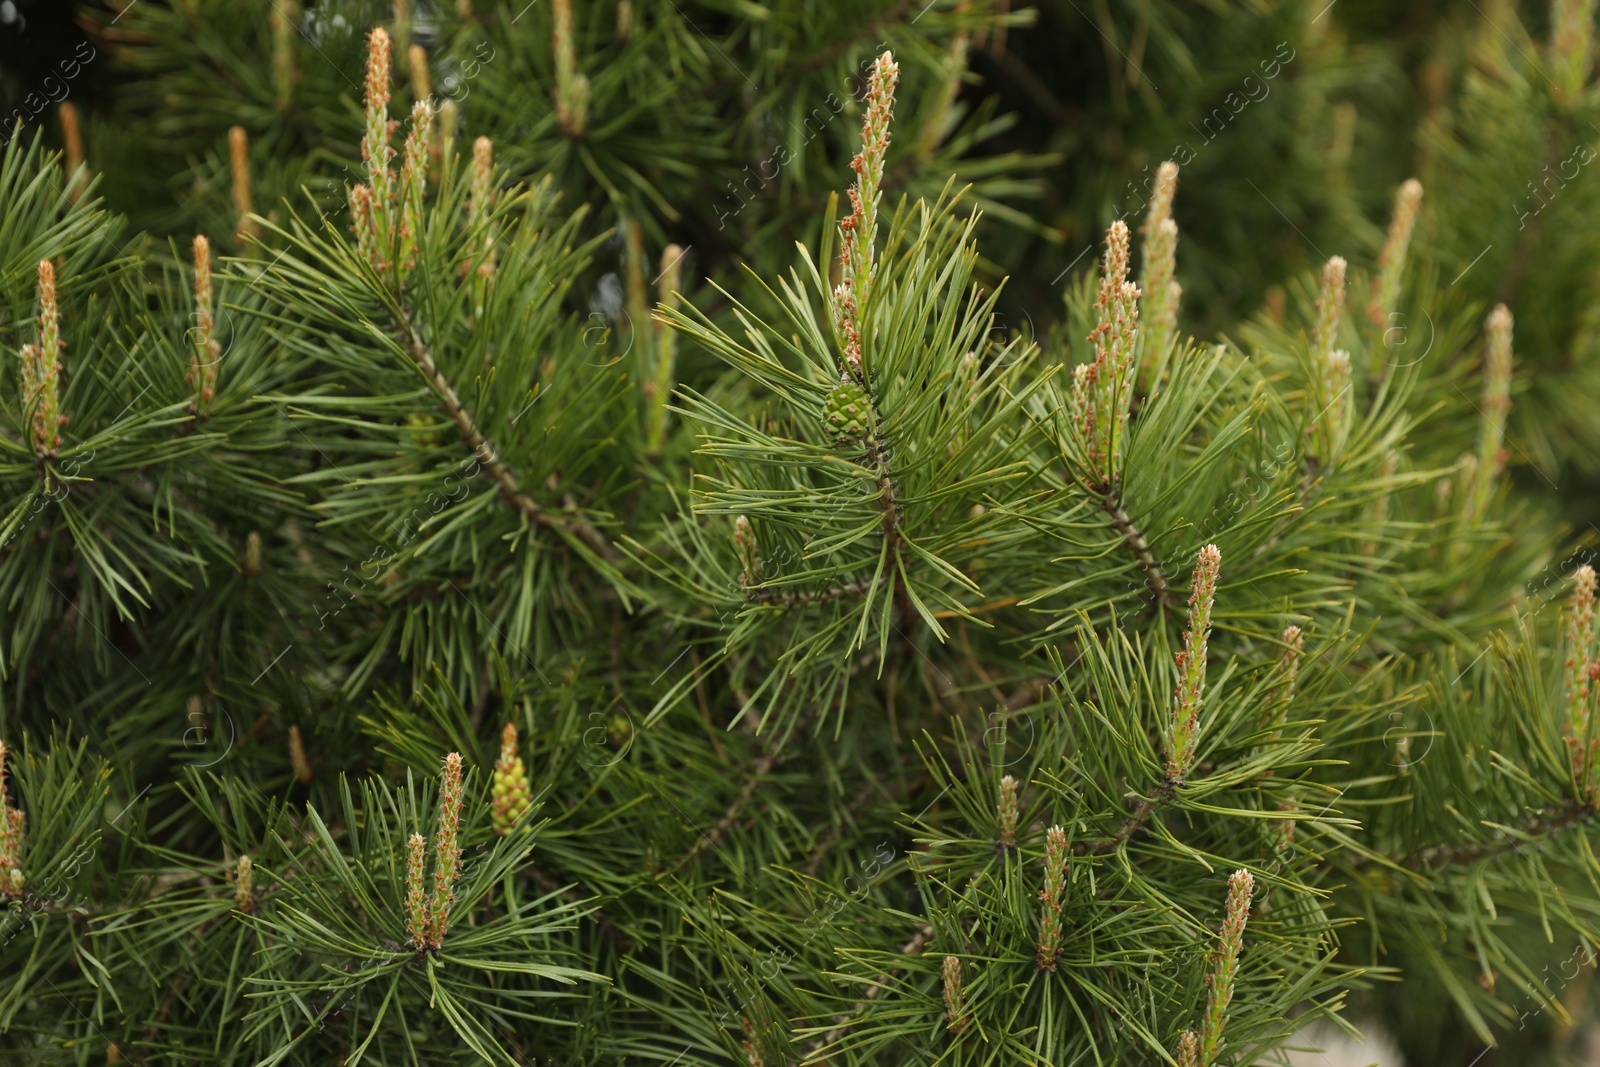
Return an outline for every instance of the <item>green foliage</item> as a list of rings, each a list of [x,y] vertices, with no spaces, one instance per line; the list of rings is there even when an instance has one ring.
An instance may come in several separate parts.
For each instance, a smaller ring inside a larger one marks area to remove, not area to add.
[[[7,743],[0,869],[0,1050],[24,1063],[1090,1064],[1279,1062],[1307,1024],[1386,1021],[1415,1063],[1556,1059],[1577,998],[1567,966],[1600,948],[1597,659],[1580,576],[1596,538],[1571,525],[1595,451],[1593,187],[1583,169],[1517,216],[1518,186],[1584,136],[1592,95],[1593,5],[1562,0],[1549,27],[1507,5],[1439,13],[1431,43],[1319,5],[671,4],[147,2],[85,19],[120,87],[84,121],[92,181],[73,181],[28,124],[0,157],[0,730]],[[42,374],[60,398],[60,442],[41,437]],[[1414,167],[1425,188],[1414,233],[1395,187]],[[1180,165],[1176,200],[1144,180],[1169,155]],[[25,351],[60,325],[60,371]],[[532,797],[516,820],[493,808],[496,761],[503,794]],[[1176,276],[1164,302],[1132,285]]]

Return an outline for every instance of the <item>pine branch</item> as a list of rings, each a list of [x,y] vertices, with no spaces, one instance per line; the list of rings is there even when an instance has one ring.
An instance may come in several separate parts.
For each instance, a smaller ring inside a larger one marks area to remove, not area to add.
[[[500,490],[502,497],[530,523],[574,535],[584,542],[598,556],[605,559],[618,558],[615,551],[596,528],[583,520],[552,514],[524,492],[516,475],[500,457],[496,446],[479,431],[471,413],[467,411],[450,382],[438,367],[429,349],[408,317],[403,320],[409,354],[441,401],[446,411],[465,439],[473,454],[484,466]]]
[[[880,975],[849,1013],[835,1017],[837,1026],[808,1048],[806,1063],[827,1064],[827,1060],[811,1060],[819,1051],[832,1045],[844,1037],[857,1022],[862,1011],[883,992],[890,980],[902,972],[898,971]],[[900,947],[900,954],[907,956],[917,955],[934,939],[935,933],[931,925],[924,924],[915,935]]]
[[[891,470],[881,436],[875,435],[869,446],[868,454],[871,461],[876,487],[878,491],[877,502],[880,512],[890,575],[890,587],[897,599],[901,599],[902,544],[901,525],[903,514],[899,501],[899,489]],[[876,398],[868,388],[868,393],[873,409],[874,420],[880,422]]]
[[[1600,803],[1573,800],[1564,805],[1548,805],[1516,826],[1498,828],[1488,839],[1461,846],[1446,844],[1438,845],[1401,857],[1395,861],[1398,866],[1412,870],[1430,870],[1453,865],[1468,865],[1515,851],[1530,843],[1529,839],[1553,836],[1562,831],[1588,822],[1600,814]]]
[[[751,603],[780,605],[786,607],[805,606],[864,596],[869,586],[860,582],[848,582],[841,585],[815,591],[789,592],[774,589],[754,588],[747,590],[746,597]]]
[[[1150,550],[1145,536],[1126,511],[1115,488],[1111,488],[1101,498],[1100,505],[1132,554],[1145,579],[1145,583],[1150,592],[1153,605],[1176,607],[1177,601],[1171,592],[1168,580],[1158,561]]]
[[[806,874],[815,877],[822,867],[826,857],[839,842],[843,835],[844,825],[842,821],[833,826],[824,840],[814,848],[812,857],[804,869]],[[868,802],[877,790],[876,784],[868,781],[858,790],[845,810],[849,812],[858,812]]]
[[[822,51],[804,60],[792,68],[792,73],[797,76],[806,74],[829,65],[844,55],[858,43],[871,37],[885,26],[900,22],[912,12],[913,4],[908,0],[899,1],[879,16],[864,23],[855,34],[835,42]]]
[[[1175,784],[1171,779],[1164,776],[1150,798],[1142,798],[1132,813],[1124,819],[1110,837],[1092,842],[1080,842],[1074,848],[1075,855],[1099,855],[1114,851],[1145,826],[1158,809],[1168,803],[1174,796]]]
[[[777,752],[769,752],[762,756],[756,763],[739,796],[726,810],[724,814],[712,831],[702,836],[690,850],[659,876],[663,878],[672,876],[708,849],[716,846],[748,806],[757,788],[765,779],[777,762]]]

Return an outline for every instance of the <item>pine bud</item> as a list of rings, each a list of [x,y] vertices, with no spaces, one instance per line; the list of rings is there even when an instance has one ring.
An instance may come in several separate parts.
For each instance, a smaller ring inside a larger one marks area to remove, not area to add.
[[[229,131],[230,166],[232,182],[232,195],[236,223],[235,232],[237,238],[242,245],[258,234],[258,226],[252,215],[253,208],[252,185],[249,157],[249,139],[244,127],[235,124]]]
[[[49,259],[41,259],[38,265],[39,318],[38,344],[24,344],[21,349],[21,370],[24,410],[31,414],[31,444],[37,454],[53,455],[60,447],[60,428],[67,420],[59,409],[61,339],[54,267]]]
[[[1064,902],[1067,850],[1065,830],[1058,825],[1047,829],[1044,862],[1044,886],[1039,896],[1041,902],[1040,931],[1037,949],[1037,962],[1040,969],[1054,972],[1060,949],[1062,932],[1061,918]]]
[[[449,925],[449,907],[456,899],[453,889],[460,867],[459,821],[463,797],[462,774],[462,760],[459,753],[452,752],[445,757],[441,776],[438,824],[434,839],[435,862],[433,891],[430,907],[429,946],[435,949],[440,948]]]
[[[1139,287],[1127,280],[1131,241],[1127,225],[1118,219],[1108,230],[1104,266],[1095,308],[1099,315],[1096,326],[1086,338],[1095,350],[1092,375],[1075,376],[1074,387],[1084,389],[1084,395],[1074,398],[1077,420],[1093,430],[1094,437],[1081,441],[1084,479],[1094,486],[1108,485],[1112,479],[1102,465],[1106,460],[1116,458],[1125,435],[1134,382],[1132,373],[1139,318]],[[1084,419],[1083,414],[1092,410],[1093,419]]]
[[[402,52],[407,50],[411,40],[412,26],[412,20],[410,8],[410,0],[393,0],[391,21],[394,41]]]
[[[1287,704],[1293,697],[1301,658],[1304,648],[1304,637],[1300,627],[1292,625],[1285,629],[1282,638],[1285,646],[1281,662],[1281,681],[1278,693],[1278,703]]]
[[[420,951],[429,948],[430,914],[425,885],[425,840],[420,833],[412,833],[407,844],[407,871],[406,894],[407,928],[412,945]]]
[[[675,379],[676,333],[670,326],[658,320],[656,339],[656,364],[653,378],[647,427],[647,447],[652,455],[659,454],[665,443],[668,411],[667,406]],[[681,288],[681,264],[685,251],[676,244],[668,244],[662,253],[658,288],[660,305],[665,312],[675,309],[678,303],[678,292]]]
[[[408,64],[413,96],[416,101],[431,101],[431,82],[427,54],[421,45],[411,44],[407,50]]]
[[[1396,194],[1393,214],[1385,243],[1377,264],[1378,272],[1373,281],[1367,311],[1372,325],[1382,331],[1388,324],[1388,315],[1398,301],[1410,242],[1413,234],[1423,193],[1422,183],[1413,178],[1402,183]],[[1376,371],[1381,365],[1383,349],[1374,345],[1373,356]]]
[[[1068,404],[1071,419],[1070,426],[1081,449],[1085,480],[1096,481],[1102,468],[1104,455],[1100,445],[1099,428],[1101,424],[1096,411],[1097,384],[1097,365],[1091,362],[1075,365]]]
[[[1269,843],[1275,860],[1281,865],[1288,862],[1295,834],[1296,821],[1290,818],[1268,820]],[[1289,802],[1280,802],[1278,806],[1280,811],[1292,811],[1296,809],[1295,794],[1291,790]]]
[[[423,205],[430,152],[433,111],[430,103],[424,98],[415,103],[411,118],[411,126],[405,141],[400,188],[400,262],[402,271],[409,271],[415,266],[415,251],[423,235]]]
[[[463,20],[470,20],[474,18],[474,13],[472,0],[456,0],[456,8],[458,17]]]
[[[1174,281],[1178,228],[1170,213],[1178,176],[1178,165],[1169,160],[1160,165],[1142,233],[1143,237],[1141,286],[1144,304],[1140,312],[1142,342],[1142,356],[1139,374],[1142,388],[1152,391],[1158,383],[1159,369],[1165,357],[1165,352],[1175,333],[1181,287]]]
[[[381,250],[379,245],[373,206],[371,187],[363,184],[351,188],[349,198],[353,230],[357,239],[358,249],[363,257],[374,270],[382,270]]]
[[[619,0],[616,10],[615,37],[619,44],[627,44],[631,36],[633,26],[634,12],[631,0]]]
[[[485,217],[493,200],[493,146],[490,138],[480,136],[474,141],[472,169],[470,181],[469,217],[475,221]]]
[[[1511,402],[1513,317],[1503,303],[1495,307],[1486,320],[1486,340],[1478,453],[1464,517],[1469,523],[1478,521],[1486,512],[1497,480],[1504,467],[1504,434]]]
[[[1313,338],[1313,355],[1318,366],[1325,365],[1333,355],[1346,294],[1346,262],[1342,257],[1334,256],[1326,263],[1322,277],[1322,287],[1316,304],[1317,322]]]
[[[253,531],[247,535],[242,563],[242,569],[245,576],[253,578],[260,574],[261,568],[262,539],[258,532]]]
[[[299,725],[291,725],[289,731],[289,752],[292,772],[297,780],[303,785],[309,785],[313,778],[312,768],[307,757]]]
[[[297,30],[298,7],[297,0],[274,0],[271,13],[271,33],[273,45],[272,74],[276,105],[280,111],[286,109],[292,101],[295,84],[298,79],[295,53]]]
[[[967,1022],[964,1010],[963,967],[962,961],[957,957],[948,955],[944,958],[942,967],[943,993],[946,1010],[946,1028],[953,1033],[961,1033]]]
[[[586,76],[577,72],[576,49],[574,43],[570,0],[552,0],[552,41],[555,63],[556,85],[554,93],[558,124],[562,132],[571,139],[581,138],[586,133],[589,99],[589,82]]]
[[[1215,545],[1208,545],[1200,550],[1193,576],[1189,607],[1189,624],[1184,636],[1185,648],[1175,657],[1180,677],[1176,691],[1171,741],[1166,776],[1172,783],[1181,784],[1192,767],[1199,728],[1199,714],[1205,679],[1212,610],[1220,566],[1220,552]]]
[[[438,152],[442,158],[453,158],[458,125],[459,111],[454,99],[446,99],[440,104],[439,115],[440,147]]]
[[[915,152],[918,159],[925,162],[943,141],[951,125],[950,110],[959,96],[967,66],[971,35],[969,30],[962,28],[953,33],[943,62],[944,78],[941,89],[923,123],[917,139]]]
[[[85,153],[77,109],[70,101],[64,101],[57,107],[62,128],[64,151],[64,164],[67,178],[66,193],[73,203],[77,202],[87,182],[88,174],[84,168]]]
[[[1306,432],[1313,437],[1318,458],[1325,464],[1331,460],[1339,445],[1349,408],[1350,360],[1348,353],[1335,347],[1346,296],[1346,260],[1334,255],[1323,270],[1321,291],[1316,304],[1317,320],[1312,343],[1312,366],[1318,382],[1312,399],[1315,409]]]
[[[1588,798],[1593,798],[1600,783],[1594,780],[1596,738],[1591,737],[1591,698],[1596,672],[1590,670],[1596,658],[1595,642],[1596,572],[1592,566],[1584,564],[1574,572],[1572,593],[1567,614],[1568,649],[1565,664],[1568,675],[1567,694],[1571,735],[1569,742],[1574,776]]]
[[[835,316],[843,349],[845,376],[860,379],[865,377],[862,360],[862,352],[859,332],[857,303],[849,286],[841,283],[834,288]]]
[[[493,275],[495,268],[496,252],[494,245],[493,229],[489,222],[489,215],[494,197],[493,166],[493,143],[486,137],[479,137],[474,142],[468,211],[468,219],[480,229],[483,257],[477,268],[480,277],[487,278]]]
[[[830,432],[834,444],[842,448],[855,448],[874,440],[874,417],[868,392],[846,374],[826,398],[823,415],[824,427]]]
[[[744,1035],[741,1041],[741,1045],[749,1067],[768,1067],[767,1059],[762,1053],[756,1041],[757,1034],[756,1029],[749,1018],[745,1017],[741,1021],[741,1029]]]
[[[891,52],[885,51],[876,60],[869,79],[862,133],[862,148],[849,164],[857,178],[848,191],[853,212],[840,222],[841,236],[840,255],[841,275],[856,309],[864,308],[873,273],[878,204],[883,176],[899,70]]]
[[[1591,71],[1594,42],[1595,0],[1554,0],[1551,9],[1551,37],[1549,47],[1549,63],[1552,69],[1551,81],[1558,106],[1565,111],[1572,111],[1581,100]]]
[[[999,842],[1002,847],[1008,849],[1015,848],[1019,814],[1018,783],[1012,775],[1006,775],[1000,780],[998,804]]]
[[[237,910],[246,913],[253,911],[255,904],[253,889],[253,863],[248,855],[239,857],[235,878],[235,905]]]
[[[532,803],[531,792],[525,767],[518,750],[518,734],[514,723],[507,722],[503,730],[500,757],[495,765],[492,786],[491,812],[494,829],[501,836],[507,836],[528,811]]]
[[[1376,534],[1362,545],[1362,554],[1375,557],[1381,546],[1381,542],[1377,535],[1382,533],[1388,525],[1390,501],[1391,497],[1389,486],[1398,468],[1399,458],[1397,454],[1391,451],[1384,458],[1379,467],[1378,475],[1380,482],[1379,491],[1369,506],[1367,518],[1368,527]]]
[[[740,586],[747,593],[760,584],[762,573],[759,547],[752,525],[746,516],[740,515],[735,519],[734,540],[734,547],[741,569],[737,579]]]
[[[1342,443],[1351,407],[1351,360],[1348,351],[1335,349],[1320,363],[1320,378],[1316,394],[1317,409],[1307,430],[1313,435],[1318,457],[1325,463],[1333,458]]]
[[[0,898],[10,897],[15,898],[20,897],[25,881],[22,871],[22,850],[26,820],[23,812],[9,805],[5,776],[8,751],[4,741],[0,739]]]
[[[1187,1031],[1180,1037],[1176,1060],[1177,1067],[1207,1067],[1200,1058],[1200,1035],[1194,1031]]]
[[[1220,944],[1212,974],[1208,976],[1208,1000],[1201,1041],[1201,1064],[1212,1064],[1220,1050],[1227,1009],[1232,998],[1237,974],[1238,960],[1248,919],[1253,888],[1253,877],[1243,868],[1231,875]]]
[[[391,89],[391,43],[388,33],[380,26],[374,28],[370,33],[365,82],[365,134],[362,150],[368,169],[375,217],[380,221],[386,218],[392,196],[389,164],[393,151],[389,144],[390,136],[387,112]]]
[[[195,347],[188,379],[196,387],[194,406],[197,413],[203,413],[213,400],[222,348],[215,337],[211,264],[209,242],[205,235],[196,235],[193,241],[195,279]]]

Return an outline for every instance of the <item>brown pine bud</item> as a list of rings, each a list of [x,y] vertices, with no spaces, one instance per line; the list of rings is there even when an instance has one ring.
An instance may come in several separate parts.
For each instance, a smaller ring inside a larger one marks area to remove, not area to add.
[[[1037,946],[1037,963],[1040,970],[1055,971],[1061,945],[1067,851],[1065,831],[1060,825],[1047,829],[1044,862],[1044,887],[1038,896],[1041,903],[1039,940]]]
[[[58,110],[62,129],[64,149],[64,164],[67,176],[66,192],[70,200],[76,204],[88,180],[88,172],[84,167],[85,157],[83,141],[78,113],[75,105],[68,101],[60,103]]]
[[[1006,849],[1015,848],[1019,814],[1018,783],[1012,775],[1006,775],[1000,780],[998,804],[999,844]]]
[[[229,132],[230,167],[232,180],[232,194],[236,223],[236,235],[242,245],[258,234],[258,226],[252,215],[252,183],[249,158],[249,137],[242,126],[234,125]]]
[[[423,101],[431,99],[431,81],[426,50],[421,45],[411,44],[407,51],[408,64],[414,100]]]
[[[39,297],[38,344],[24,344],[20,351],[24,410],[30,414],[31,445],[39,455],[53,455],[60,446],[60,427],[67,421],[59,407],[62,343],[60,338],[59,317],[54,266],[49,259],[41,259],[38,265],[38,293]]]
[[[235,877],[235,905],[238,910],[247,914],[254,910],[255,903],[253,888],[253,862],[248,855],[239,857]]]
[[[1177,654],[1176,660],[1180,676],[1175,696],[1167,774],[1168,780],[1182,784],[1192,767],[1199,730],[1199,714],[1206,674],[1208,642],[1212,611],[1220,567],[1220,550],[1214,545],[1207,545],[1200,551],[1193,574],[1191,595],[1189,599],[1189,625],[1184,636],[1185,650]]]
[[[262,540],[259,533],[252,531],[247,537],[244,551],[242,568],[245,576],[253,578],[259,575],[261,571],[261,562]]]
[[[412,945],[420,951],[430,947],[430,911],[425,885],[425,840],[420,833],[412,833],[407,844],[407,874],[406,893],[407,927]]]
[[[438,822],[434,838],[435,861],[433,890],[430,905],[429,946],[435,949],[440,948],[449,926],[449,908],[456,898],[453,889],[460,867],[459,823],[463,798],[462,759],[459,753],[452,752],[445,757],[441,777]]]
[[[283,111],[291,104],[298,75],[295,50],[298,33],[298,20],[299,14],[297,0],[274,0],[271,12],[271,33],[273,45],[272,72],[276,107]]]
[[[309,785],[313,776],[312,768],[307,757],[299,725],[291,725],[289,731],[289,752],[292,770],[295,777],[302,785]]]
[[[958,957],[947,955],[943,961],[942,969],[943,991],[947,1029],[954,1033],[960,1033],[965,1028],[967,1021],[965,1014],[962,961]]]

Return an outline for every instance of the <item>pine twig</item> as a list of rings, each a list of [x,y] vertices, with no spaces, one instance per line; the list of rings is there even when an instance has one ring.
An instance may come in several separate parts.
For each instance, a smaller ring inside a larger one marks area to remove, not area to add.
[[[757,788],[776,764],[778,756],[776,752],[768,752],[757,761],[739,796],[726,810],[724,814],[712,831],[702,836],[689,851],[658,877],[670,877],[696,858],[706,850],[716,845],[747,808]]]
[[[1074,847],[1075,855],[1098,855],[1114,851],[1145,826],[1158,809],[1171,800],[1174,794],[1175,784],[1171,779],[1164,776],[1150,798],[1142,798],[1131,814],[1125,818],[1111,836],[1094,842],[1081,842]]]
[[[430,351],[414,326],[407,318],[404,322],[408,354],[429,383],[476,458],[488,472],[500,490],[502,497],[530,523],[573,535],[583,541],[600,559],[615,559],[618,555],[594,526],[580,519],[553,514],[524,492],[516,475],[500,457],[497,447],[480,432],[471,413],[466,410],[453,386],[438,367]]]
[[[844,1037],[855,1024],[860,1013],[882,992],[887,982],[901,972],[896,972],[880,975],[877,980],[847,1014],[835,1017],[837,1026],[807,1050],[807,1063],[813,1062],[825,1064],[826,1060],[812,1062],[811,1057]],[[900,947],[900,953],[905,956],[918,955],[934,939],[935,933],[931,925],[924,924],[913,937]]]
[[[869,38],[885,26],[897,23],[905,19],[913,9],[912,0],[899,0],[894,5],[875,18],[866,22],[856,34],[835,42],[820,52],[798,63],[791,71],[792,75],[799,76],[824,67],[840,58],[859,42]]]
[[[1441,844],[1398,858],[1397,865],[1410,870],[1430,870],[1446,866],[1471,864],[1517,850],[1528,843],[1529,838],[1550,837],[1564,830],[1587,822],[1600,814],[1600,804],[1587,801],[1574,800],[1562,805],[1548,805],[1515,827],[1498,828],[1488,839],[1462,846]]]
[[[1136,563],[1143,575],[1154,604],[1175,607],[1176,601],[1171,592],[1168,580],[1159,562],[1150,550],[1145,536],[1126,511],[1115,488],[1105,493],[1100,502],[1100,508],[1110,519],[1112,524],[1134,557]]]
[[[793,592],[762,588],[751,588],[746,593],[746,599],[753,603],[777,605],[787,607],[807,606],[815,604],[862,597],[869,587],[864,583],[851,581],[821,590]]]

